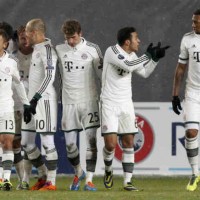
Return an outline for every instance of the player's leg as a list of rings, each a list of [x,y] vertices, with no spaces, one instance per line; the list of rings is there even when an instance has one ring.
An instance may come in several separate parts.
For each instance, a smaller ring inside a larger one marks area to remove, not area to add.
[[[75,191],[79,190],[80,186],[80,181],[85,178],[85,173],[82,168],[80,162],[80,157],[79,150],[77,146],[77,137],[78,131],[72,131],[68,132],[65,132],[65,138],[67,154],[68,159],[74,169],[75,174],[72,185],[70,186],[70,190],[74,190]]]
[[[24,172],[23,155],[22,157],[21,150],[21,131],[22,115],[20,111],[16,111],[14,112],[15,120],[15,136],[13,142],[14,161],[14,165],[16,170],[16,173],[18,177],[19,184],[18,184],[16,189],[19,190],[21,189],[21,184]]]
[[[35,122],[36,132],[41,134],[40,135],[41,141],[43,147],[45,151],[46,164],[47,168],[47,178],[45,183],[42,188],[38,189],[41,191],[42,190],[56,190],[56,174],[58,157],[56,147],[55,149],[54,137],[57,127],[57,101],[51,100],[53,101],[42,99],[38,102],[35,118]]]
[[[138,130],[136,122],[133,104],[131,101],[130,103],[122,104],[119,109],[120,110],[119,121],[119,136],[122,142],[122,147],[123,151],[122,156],[122,164],[124,175],[124,179],[123,186],[124,184],[124,189],[130,191],[138,191],[138,190],[132,183],[132,177],[134,165],[134,134],[138,133]]]
[[[134,152],[133,143],[134,135],[128,135],[130,134],[121,136],[122,144],[123,153],[122,154],[122,164],[124,175],[124,189],[130,191],[138,191],[138,189],[137,188],[133,186],[132,181],[132,177],[134,165]]]
[[[58,158],[57,151],[55,147],[54,140],[54,135],[50,134],[40,134],[41,140],[42,145],[45,151],[46,164],[47,168],[47,177],[45,185],[39,190],[56,190],[56,176],[57,166]]]
[[[32,185],[31,190],[38,190],[42,187],[43,187],[46,181],[47,174],[47,170],[45,165],[40,151],[38,147],[36,146],[35,141],[36,134],[37,133],[33,132],[22,130],[22,137],[21,144],[28,158],[31,162],[34,167],[38,170],[38,177],[39,177],[37,182],[33,187]],[[25,166],[24,170],[26,171],[27,169]],[[28,173],[29,173],[29,171],[25,172]],[[24,182],[24,177],[23,180]]]
[[[12,186],[11,181],[10,183],[11,172],[13,164],[14,159],[13,146],[13,142],[15,130],[15,128],[14,113],[5,113],[3,117],[3,119],[1,119],[0,132],[0,137],[1,135],[0,142],[2,145],[3,153],[2,157],[3,175],[3,182],[2,189],[7,191],[11,190]]]
[[[23,157],[21,153],[21,134],[20,136],[16,135],[15,136],[13,141],[13,145],[14,159],[14,164],[16,171],[16,173],[18,177],[18,182],[19,182],[16,188],[18,190],[22,189],[21,188],[21,185],[24,173],[24,168]]]
[[[2,160],[3,148],[2,150],[2,145],[0,142],[0,190],[2,188],[3,178],[3,171]]]
[[[29,184],[32,171],[32,164],[30,160],[29,160],[26,152],[24,151],[23,161],[24,165],[24,172],[22,181],[21,185],[21,189],[24,190],[29,190]]]
[[[199,166],[198,162],[199,152],[198,135],[199,125],[200,109],[200,105],[195,101],[192,100],[192,98],[188,99],[186,98],[183,109],[184,109],[185,121],[185,131],[186,129],[185,138],[185,146],[188,159],[190,165],[192,170],[192,175],[190,180],[187,186],[186,185],[186,190],[191,191],[193,191],[197,189],[197,185],[200,180],[199,173]]]
[[[93,176],[95,171],[97,159],[97,143],[96,138],[97,128],[90,128],[85,130],[86,138],[86,173],[86,183],[84,187],[84,190],[95,191],[97,190],[94,185],[93,182]]]
[[[89,101],[85,103],[79,104],[79,110],[81,118],[82,125],[86,135],[86,172],[86,180],[84,188],[84,190],[95,191],[97,190],[92,180],[93,180],[93,176],[95,171],[97,159],[97,143],[96,138],[97,130],[100,126],[99,110],[99,106],[98,101],[94,100],[96,101]]]
[[[110,105],[104,104],[102,104],[101,107],[102,118],[101,119],[101,133],[104,138],[103,156],[104,160],[105,168],[104,180],[104,184],[107,189],[111,189],[113,185],[113,171],[112,164],[114,156],[115,150],[117,143],[118,122],[118,118],[115,111],[114,107]]]
[[[77,144],[77,136],[78,132],[83,129],[82,128],[81,122],[80,120],[81,116],[78,110],[78,105],[76,104],[70,105],[66,104],[63,104],[62,126],[62,128],[63,132],[64,131],[66,146],[67,153],[67,157],[69,161],[74,169],[75,175],[72,183],[70,186],[70,190],[74,190],[75,191],[79,190],[80,186],[80,182],[85,178],[85,173],[82,168],[80,162],[80,157],[79,150]]]
[[[11,181],[10,183],[11,172],[13,164],[14,159],[14,155],[12,147],[13,140],[14,138],[14,134],[2,134],[1,137],[1,141],[3,148],[2,162],[3,170],[3,182],[2,189],[7,191],[11,190],[12,186]]]
[[[113,185],[113,171],[112,164],[114,156],[115,150],[117,143],[117,134],[115,133],[111,133],[107,134],[102,134],[104,137],[104,143],[105,145],[103,149],[103,155],[105,167],[104,182],[104,184],[107,189],[111,189]]]

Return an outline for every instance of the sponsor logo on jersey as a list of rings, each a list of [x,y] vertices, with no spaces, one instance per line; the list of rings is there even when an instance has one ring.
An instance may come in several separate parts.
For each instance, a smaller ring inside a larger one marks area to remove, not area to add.
[[[108,127],[105,125],[103,125],[102,128],[102,132],[103,132],[107,131]]]
[[[37,53],[36,56],[36,58],[39,58],[40,57],[40,53]]]
[[[8,67],[6,67],[5,70],[6,73],[9,73],[10,72],[10,68]]]
[[[84,52],[81,56],[82,59],[85,60],[88,58],[87,54],[85,53]]]
[[[118,59],[123,60],[125,57],[123,55],[119,54],[118,57]]]
[[[63,57],[63,58],[67,58],[68,57],[66,53]]]
[[[192,48],[196,48],[196,45],[194,44],[193,43]]]

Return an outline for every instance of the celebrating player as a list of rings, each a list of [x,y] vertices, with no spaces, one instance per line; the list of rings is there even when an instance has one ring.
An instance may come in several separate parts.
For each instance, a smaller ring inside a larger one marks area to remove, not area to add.
[[[123,150],[122,163],[124,175],[124,189],[130,191],[139,191],[131,182],[134,163],[134,151],[133,144],[134,136],[138,131],[137,124],[135,120],[134,108],[132,100],[132,87],[131,89],[132,71],[145,78],[147,78],[152,73],[156,66],[159,59],[165,56],[165,50],[169,47],[161,47],[161,43],[154,47],[153,44],[150,44],[145,54],[138,58],[135,52],[138,51],[140,41],[135,28],[131,27],[126,27],[119,30],[117,37],[118,44],[110,47],[106,50],[103,66],[101,99],[102,105],[101,104],[102,112],[102,122],[101,126],[102,130],[102,136],[104,136],[104,141],[105,145],[103,149],[103,153],[105,168],[104,184],[106,188],[111,189],[113,185],[113,174],[112,163],[117,142],[117,135],[121,137]]]
[[[173,109],[175,113],[179,115],[182,109],[180,101],[179,94],[182,81],[183,83],[183,78],[186,71],[187,71],[186,87],[185,92],[184,108],[185,134],[185,146],[188,159],[190,165],[192,169],[192,176],[186,188],[189,191],[193,191],[197,189],[197,184],[200,180],[199,171],[199,166],[198,162],[199,156],[198,150],[199,146],[198,140],[198,136],[200,117],[200,69],[200,45],[199,47],[200,41],[200,8],[193,13],[192,20],[192,25],[193,31],[185,34],[182,39],[180,49],[180,53],[178,63],[175,71],[172,97],[173,95],[172,103]]]
[[[24,160],[21,153],[21,130],[22,118],[23,108],[21,102],[19,102],[19,98],[14,88],[13,94],[13,98],[15,103],[14,105],[15,115],[15,122],[16,132],[13,143],[14,159],[14,163],[18,177],[19,181],[19,183],[16,189],[19,190],[24,189],[28,189],[29,185],[29,179],[32,169],[32,165],[30,161],[29,161],[27,157],[26,152],[24,152]],[[21,81],[22,81],[25,87],[27,95],[28,93],[28,82],[30,62],[31,60],[33,48],[27,45],[27,41],[25,33],[25,26],[21,26],[17,29],[16,34],[16,40],[18,48],[14,55],[17,57],[19,63],[18,67],[20,74]],[[26,170],[23,169],[26,168]]]
[[[70,190],[79,190],[80,186],[80,181],[85,178],[85,173],[80,164],[79,150],[76,144],[77,142],[77,134],[84,129],[86,136],[86,143],[87,147],[86,154],[86,171],[87,169],[86,180],[84,190],[95,191],[97,190],[92,182],[93,175],[96,167],[97,155],[96,132],[98,127],[100,126],[98,101],[99,97],[98,86],[101,85],[97,82],[101,80],[102,66],[102,56],[98,45],[89,42],[82,37],[81,24],[75,20],[70,20],[65,22],[64,23],[62,29],[66,40],[65,44],[59,45],[56,48],[59,57],[62,77],[62,103],[63,107],[62,124],[62,129],[65,133],[67,155],[69,160],[75,171],[75,175]]]
[[[30,101],[31,113],[35,115],[29,124],[22,123],[22,144],[23,148],[26,153],[28,158],[32,163],[38,170],[39,177],[38,182],[30,190],[56,190],[56,175],[57,163],[58,157],[54,142],[54,134],[57,128],[57,98],[56,91],[53,85],[55,78],[56,66],[57,60],[57,56],[55,51],[49,39],[45,38],[45,34],[46,28],[44,22],[40,19],[33,19],[28,22],[26,26],[26,32],[27,40],[28,44],[34,46],[29,74],[29,86],[28,97]],[[41,142],[46,154],[46,159],[47,171],[39,149],[35,143],[36,132],[40,134]]]
[[[21,102],[25,105],[24,108],[24,112],[26,113],[25,120],[26,123],[29,123],[31,119],[31,115],[29,110],[30,108],[23,83],[20,80],[18,68],[18,63],[15,58],[7,53],[4,49],[6,49],[8,45],[9,38],[7,34],[4,30],[0,29],[0,60],[1,60],[0,64],[1,68],[0,73],[0,101],[1,113],[0,134],[1,132],[0,139],[1,144],[2,142],[3,153],[2,157],[3,173],[3,179],[4,181],[2,186],[3,190],[9,190],[13,187],[10,181],[11,170],[13,163],[14,159],[13,146],[13,142],[15,130],[14,109],[14,102],[12,97],[13,93],[12,88],[12,84],[14,84],[19,98]]]

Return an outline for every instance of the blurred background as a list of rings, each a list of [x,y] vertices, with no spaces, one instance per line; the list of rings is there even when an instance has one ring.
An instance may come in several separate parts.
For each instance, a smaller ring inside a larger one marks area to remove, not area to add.
[[[200,0],[173,0],[169,1],[155,0],[80,0],[0,0],[0,21],[5,21],[9,23],[16,29],[19,25],[27,23],[30,19],[37,18],[41,18],[47,23],[47,37],[51,38],[54,45],[64,42],[63,35],[60,30],[63,23],[66,19],[73,18],[79,20],[82,25],[83,32],[83,36],[88,40],[99,45],[104,54],[107,47],[116,43],[116,34],[119,29],[126,26],[133,26],[137,29],[141,43],[138,55],[141,55],[146,49],[149,43],[161,41],[163,45],[170,45],[171,47],[167,52],[166,57],[161,60],[157,68],[154,72],[148,79],[144,79],[133,74],[133,102],[169,102],[171,99],[171,94],[173,77],[179,53],[179,48],[181,39],[184,34],[191,31],[192,20],[191,22],[193,11],[200,7]]]

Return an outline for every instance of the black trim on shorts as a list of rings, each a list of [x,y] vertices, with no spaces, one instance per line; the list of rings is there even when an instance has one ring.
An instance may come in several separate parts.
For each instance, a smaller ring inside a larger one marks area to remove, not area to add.
[[[67,133],[68,133],[72,131],[76,131],[81,132],[81,131],[93,128],[99,128],[100,126],[101,125],[97,125],[95,126],[87,127],[84,129],[74,129],[66,131],[67,130],[60,130]]]
[[[107,133],[101,133],[102,136],[111,135],[112,134],[116,134],[117,136],[130,135],[134,135],[140,133],[138,132],[124,133],[123,133],[109,132]]]
[[[0,134],[11,134],[15,135],[15,132],[10,133],[12,132],[0,132]]]

